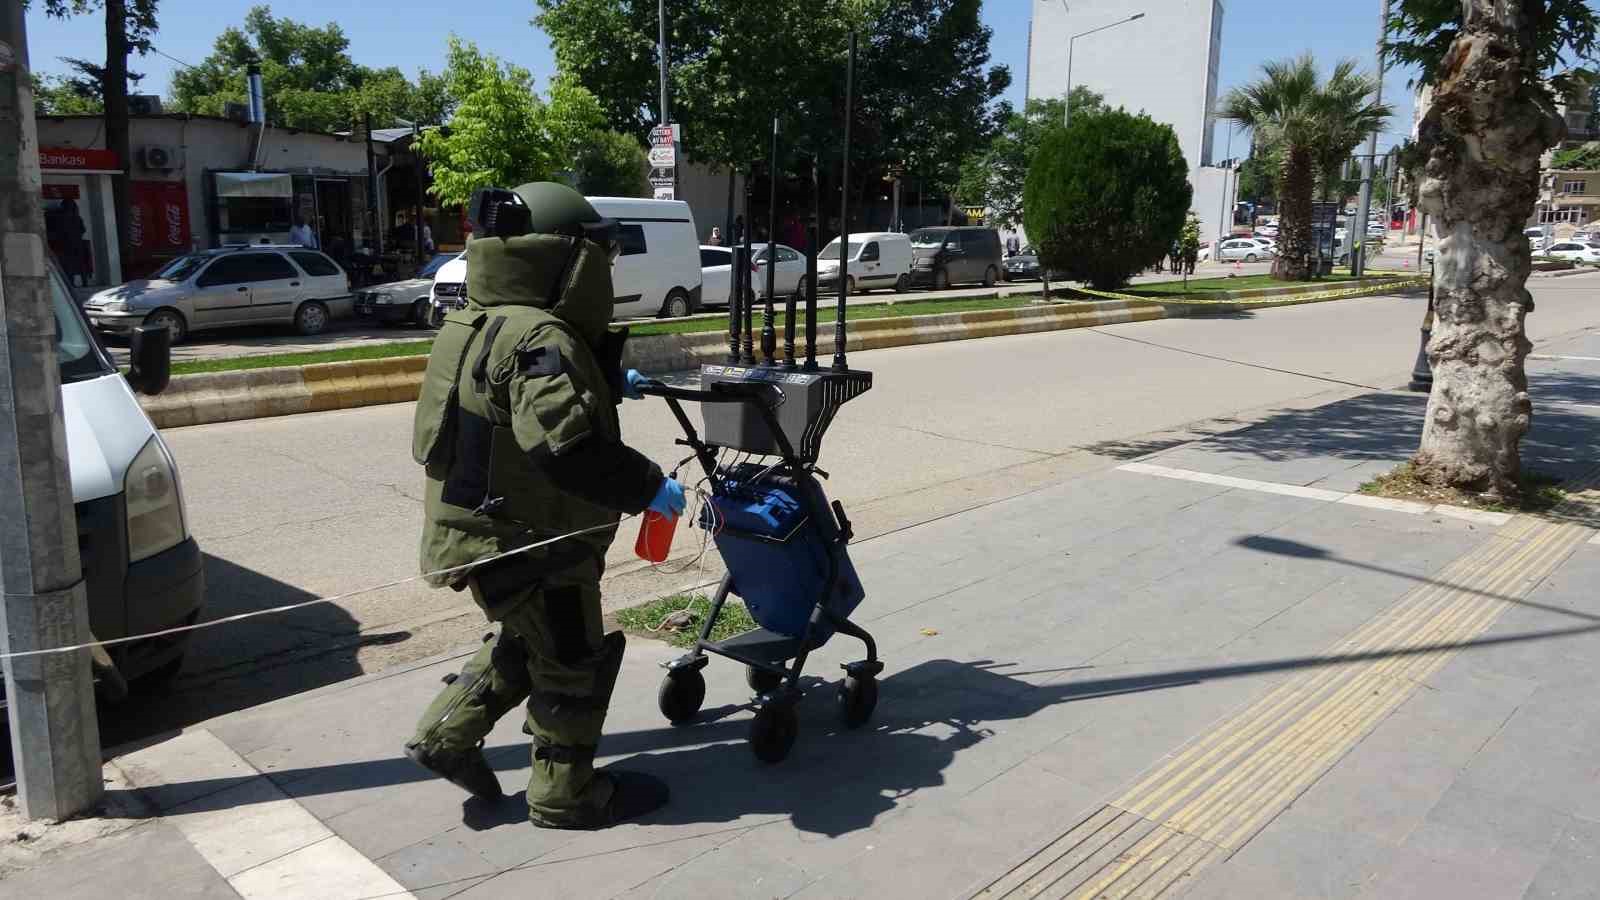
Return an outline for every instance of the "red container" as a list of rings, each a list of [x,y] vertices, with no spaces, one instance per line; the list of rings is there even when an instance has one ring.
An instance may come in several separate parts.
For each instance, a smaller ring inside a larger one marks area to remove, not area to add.
[[[668,516],[648,510],[644,513],[634,550],[639,558],[652,563],[660,563],[666,560],[669,556],[678,516]]]

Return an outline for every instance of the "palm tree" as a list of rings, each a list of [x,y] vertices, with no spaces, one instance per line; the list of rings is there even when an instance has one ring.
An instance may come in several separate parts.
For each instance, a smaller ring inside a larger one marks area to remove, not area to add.
[[[1279,162],[1276,182],[1280,216],[1279,251],[1272,274],[1283,280],[1306,280],[1309,276],[1308,259],[1312,252],[1311,209],[1319,164],[1324,167],[1337,147],[1340,160],[1384,122],[1390,113],[1388,106],[1368,101],[1376,82],[1357,71],[1354,62],[1339,62],[1326,85],[1320,81],[1314,58],[1308,53],[1293,59],[1265,63],[1262,78],[1231,91],[1220,104],[1219,117],[1235,122],[1237,129],[1253,131],[1256,144],[1270,149]]]

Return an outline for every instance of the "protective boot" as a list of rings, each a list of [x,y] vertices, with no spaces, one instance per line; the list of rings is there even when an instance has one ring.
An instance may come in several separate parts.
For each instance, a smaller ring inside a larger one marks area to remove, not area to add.
[[[504,630],[496,641],[491,634],[459,674],[445,676],[446,687],[425,710],[413,739],[405,745],[405,754],[418,764],[485,800],[498,800],[504,796],[498,781],[482,754],[482,742],[497,720],[528,695],[527,653],[520,636]]]
[[[530,694],[528,729],[534,740],[532,772],[527,793],[530,821],[541,827],[576,829],[601,829],[660,807],[668,800],[667,786],[652,777],[617,771],[593,772],[593,760],[625,649],[625,635],[615,631],[603,639],[600,652],[594,657],[593,692],[585,696],[536,691]]]

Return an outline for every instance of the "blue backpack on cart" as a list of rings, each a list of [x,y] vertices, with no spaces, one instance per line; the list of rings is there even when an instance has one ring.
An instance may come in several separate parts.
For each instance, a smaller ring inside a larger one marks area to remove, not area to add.
[[[732,578],[732,592],[741,598],[757,623],[770,632],[797,638],[803,636],[815,606],[823,596],[830,576],[836,580],[827,604],[833,613],[846,618],[864,598],[864,590],[843,543],[835,544],[840,532],[826,498],[815,484],[805,485],[768,467],[745,463],[718,471],[721,488],[701,511],[698,525],[709,530]],[[835,632],[831,622],[822,620],[813,645],[820,648]]]

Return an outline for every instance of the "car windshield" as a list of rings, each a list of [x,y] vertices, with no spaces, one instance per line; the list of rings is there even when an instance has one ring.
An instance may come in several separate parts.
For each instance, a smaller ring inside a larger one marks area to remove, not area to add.
[[[840,240],[835,239],[823,248],[818,255],[818,260],[837,260],[840,254],[841,246]]]
[[[434,256],[417,274],[417,278],[428,279],[434,278],[440,268],[449,262],[457,258],[459,254],[453,253],[442,253]]]
[[[189,254],[173,260],[155,274],[154,278],[175,281],[184,281],[195,273],[210,257],[203,254]]]
[[[942,247],[948,235],[948,231],[943,229],[921,229],[910,234],[910,242],[914,248],[929,249],[937,249]]]
[[[100,352],[70,290],[61,274],[51,265],[49,275],[51,298],[56,327],[56,347],[61,383],[71,383],[110,374],[112,370]]]

